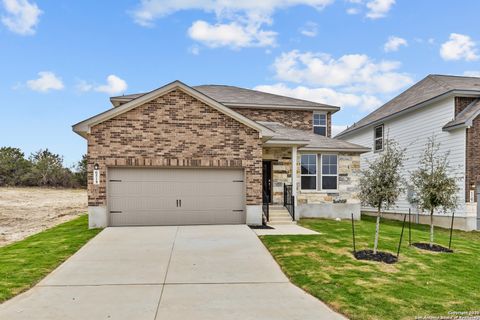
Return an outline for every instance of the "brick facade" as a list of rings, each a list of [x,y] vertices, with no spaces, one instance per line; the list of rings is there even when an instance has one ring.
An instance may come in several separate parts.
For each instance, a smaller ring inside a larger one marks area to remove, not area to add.
[[[309,110],[282,110],[266,109],[244,108],[230,108],[235,111],[255,121],[263,121],[278,122],[284,124],[285,126],[301,130],[313,131],[313,111]],[[327,112],[327,136],[331,138],[331,113]]]
[[[465,188],[465,196],[466,202],[469,202],[470,194],[470,190],[472,189],[472,185],[476,186],[480,181],[480,117],[476,117],[473,121],[472,127],[466,129],[466,157]],[[471,97],[455,97],[455,115],[461,112],[472,102],[477,98]],[[477,196],[475,192],[475,201],[477,201]]]
[[[89,206],[106,206],[106,168],[114,166],[197,167],[240,167],[245,169],[246,183],[246,205],[259,205],[262,201],[262,142],[257,132],[178,89],[145,104],[92,127],[88,139],[88,170],[89,174],[88,195]],[[93,165],[97,163],[100,167],[101,176],[100,185],[93,185],[92,180]]]

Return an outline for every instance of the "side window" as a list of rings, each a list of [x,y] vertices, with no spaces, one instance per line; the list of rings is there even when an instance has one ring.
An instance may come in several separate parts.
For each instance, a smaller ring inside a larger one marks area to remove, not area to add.
[[[321,156],[322,160],[322,190],[336,190],[338,186],[338,159],[337,155],[333,154],[324,154]]]
[[[327,134],[327,117],[325,113],[314,113],[313,116],[313,129],[314,133],[319,135],[326,136]]]
[[[317,186],[317,156],[314,154],[303,154],[301,157],[301,190],[316,190]]]
[[[381,151],[383,150],[384,140],[384,126],[383,124],[374,128],[374,151]]]

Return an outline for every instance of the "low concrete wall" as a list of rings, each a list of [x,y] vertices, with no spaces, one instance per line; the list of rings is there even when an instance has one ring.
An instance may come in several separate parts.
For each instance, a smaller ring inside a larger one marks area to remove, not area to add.
[[[246,224],[249,225],[262,225],[262,217],[263,215],[262,210],[262,206],[260,205],[247,205],[246,208]]]
[[[476,217],[455,216],[454,221],[454,228],[459,230],[468,231],[476,230]],[[450,229],[451,223],[452,215],[434,215],[433,220],[434,226]],[[430,216],[423,214],[413,214],[412,212],[411,219],[412,223],[426,224],[429,225],[430,223]],[[404,217],[404,213],[382,213],[382,218],[403,221]],[[363,214],[371,216],[376,216],[376,213],[371,211],[362,211],[362,215]]]
[[[355,220],[360,220],[361,211],[361,207],[360,203],[319,203],[317,204],[301,204],[296,207],[296,214],[301,218],[326,218],[333,219],[337,218],[346,219],[351,219],[351,215],[353,212]]]
[[[102,228],[107,227],[108,221],[107,212],[106,207],[100,206],[89,206],[88,209],[88,213],[89,227],[90,229],[95,228]]]

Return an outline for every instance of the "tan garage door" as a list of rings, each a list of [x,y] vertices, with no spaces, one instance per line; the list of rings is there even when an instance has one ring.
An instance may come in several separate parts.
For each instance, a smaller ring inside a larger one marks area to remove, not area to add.
[[[108,202],[110,214],[109,225],[114,226],[145,225],[176,225],[211,224],[245,224],[245,203],[243,175],[243,170],[217,169],[162,169],[140,168],[110,168],[108,174]]]

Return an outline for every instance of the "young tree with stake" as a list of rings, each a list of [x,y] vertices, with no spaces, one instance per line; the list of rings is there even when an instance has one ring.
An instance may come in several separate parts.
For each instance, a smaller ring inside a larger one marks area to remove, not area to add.
[[[435,141],[435,137],[433,136],[428,139],[419,167],[411,173],[412,186],[415,193],[411,200],[412,203],[417,205],[419,209],[430,213],[430,247],[433,247],[434,237],[433,215],[435,211],[442,208],[445,213],[448,210],[454,210],[457,206],[457,195],[458,189],[455,177],[449,177],[448,172],[449,171],[448,152],[443,154],[439,153],[440,144]]]
[[[382,209],[387,209],[393,206],[404,189],[403,186],[403,179],[400,172],[403,167],[405,156],[405,149],[401,149],[395,141],[387,139],[382,153],[372,162],[368,162],[368,168],[361,171],[359,197],[363,205],[366,205],[377,209],[376,229],[373,254],[377,254],[378,243],[380,223],[380,218]]]

